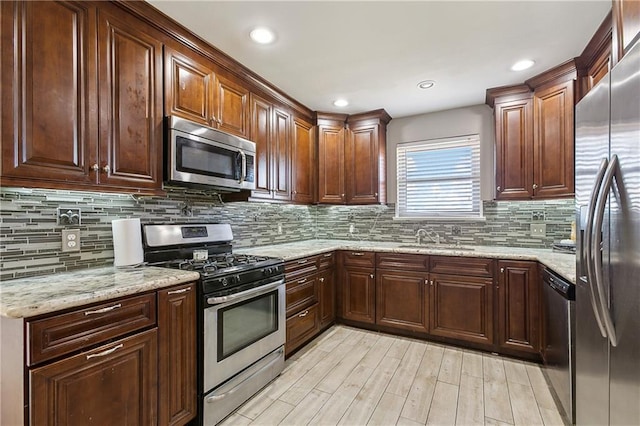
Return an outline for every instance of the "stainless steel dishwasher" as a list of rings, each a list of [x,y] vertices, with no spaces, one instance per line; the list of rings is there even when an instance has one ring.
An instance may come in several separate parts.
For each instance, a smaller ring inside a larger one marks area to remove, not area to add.
[[[566,421],[571,424],[575,423],[575,330],[574,317],[575,285],[560,277],[546,268],[543,271],[543,320],[544,340],[543,353],[544,367],[543,371],[559,405],[560,410],[566,417]]]

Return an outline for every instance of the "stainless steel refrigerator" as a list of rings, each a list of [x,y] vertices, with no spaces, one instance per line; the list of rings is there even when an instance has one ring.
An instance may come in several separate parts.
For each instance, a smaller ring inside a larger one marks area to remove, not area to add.
[[[576,424],[581,425],[640,425],[640,42],[634,47],[576,107],[576,219],[578,225],[576,307]]]

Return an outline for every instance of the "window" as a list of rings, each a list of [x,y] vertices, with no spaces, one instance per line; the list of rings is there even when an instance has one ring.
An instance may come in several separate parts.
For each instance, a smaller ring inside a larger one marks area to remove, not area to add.
[[[397,177],[398,189],[396,211],[396,218],[432,217],[453,218],[476,218],[481,216],[480,179],[480,142],[478,134],[451,138],[397,144]]]

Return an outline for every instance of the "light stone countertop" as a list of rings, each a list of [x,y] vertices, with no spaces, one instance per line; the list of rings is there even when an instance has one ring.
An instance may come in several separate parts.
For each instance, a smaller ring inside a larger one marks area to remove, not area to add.
[[[25,318],[65,309],[139,293],[197,280],[200,276],[197,272],[155,267],[144,267],[128,269],[111,267],[103,267],[66,272],[62,273],[3,281],[0,285],[0,316],[12,318]]]
[[[446,245],[440,248],[434,245],[421,247],[405,243],[394,243],[370,241],[338,240],[326,240],[318,239],[289,243],[249,248],[240,248],[234,249],[234,253],[239,253],[280,257],[286,260],[291,260],[337,250],[345,250],[368,251],[454,256],[465,257],[478,257],[514,260],[527,260],[538,261],[571,282],[575,284],[576,280],[576,264],[575,255],[555,252],[550,249],[536,249],[512,247],[488,246],[463,246],[459,248]]]

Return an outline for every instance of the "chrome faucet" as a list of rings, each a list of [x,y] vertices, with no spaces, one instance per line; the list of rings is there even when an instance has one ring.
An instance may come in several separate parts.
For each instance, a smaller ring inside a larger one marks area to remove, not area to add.
[[[423,244],[424,239],[427,237],[433,242],[436,244],[440,244],[440,237],[438,233],[434,231],[430,228],[427,230],[420,228],[417,232],[415,236],[418,244]]]

